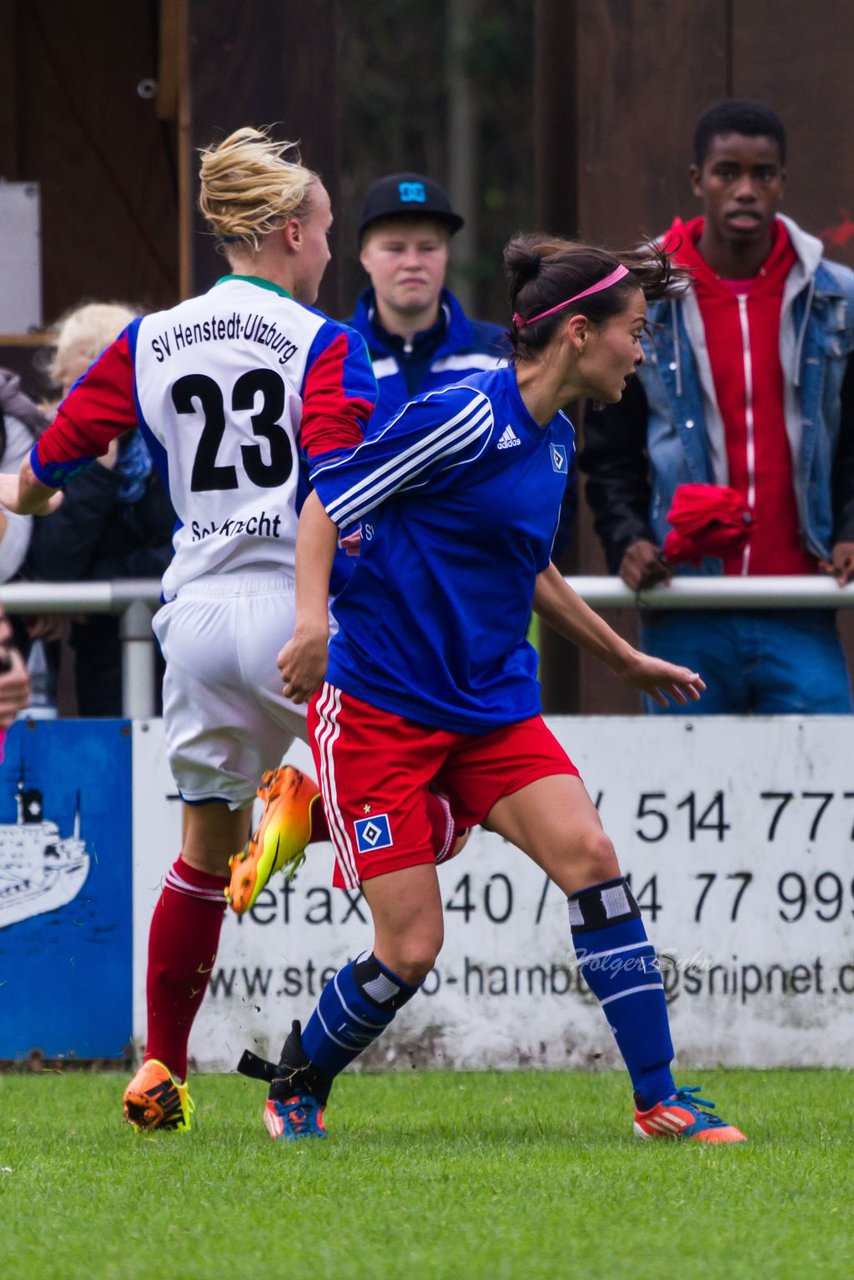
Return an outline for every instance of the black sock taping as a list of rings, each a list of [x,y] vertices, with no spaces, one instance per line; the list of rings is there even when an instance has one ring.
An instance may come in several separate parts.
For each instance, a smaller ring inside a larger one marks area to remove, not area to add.
[[[599,929],[640,916],[640,910],[629,886],[624,877],[620,877],[590,887],[568,897],[569,919],[573,935]]]
[[[418,992],[420,984],[412,985],[400,978],[378,961],[372,952],[356,959],[353,971],[355,980],[360,990],[369,1001],[381,1009],[397,1011]]]
[[[248,1077],[261,1080],[271,1084],[276,1074],[276,1065],[259,1057],[250,1050],[245,1050],[235,1070]]]
[[[262,1080],[270,1085],[269,1096],[273,1098],[284,1099],[296,1092],[308,1093],[326,1105],[334,1077],[316,1067],[306,1056],[302,1048],[300,1023],[296,1020],[283,1046],[279,1064],[274,1064],[246,1049],[237,1066],[237,1071],[251,1078]]]

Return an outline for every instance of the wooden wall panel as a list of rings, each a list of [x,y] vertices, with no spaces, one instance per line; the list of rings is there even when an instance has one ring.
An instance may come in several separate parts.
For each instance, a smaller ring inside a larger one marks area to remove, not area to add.
[[[535,217],[541,229],[565,236],[574,236],[577,232],[578,206],[578,96],[575,90],[579,31],[576,6],[563,0],[534,0],[533,112],[533,134],[535,170]]]
[[[581,237],[613,246],[635,243],[640,233],[655,234],[669,224],[675,213],[691,213],[692,205],[687,176],[692,130],[697,115],[710,101],[727,93],[727,6],[723,0],[577,0],[579,54],[576,74],[579,126],[579,230]]]
[[[337,64],[338,0],[315,0],[309,8],[298,0],[217,0],[187,0],[189,81],[187,87],[190,144],[194,148],[205,146],[243,125],[275,125],[274,136],[299,141],[305,163],[322,175],[335,207],[339,167],[339,144]],[[222,273],[223,264],[214,251],[197,214],[192,247],[192,292],[205,289]],[[340,314],[334,252],[317,304],[333,314]],[[197,193],[197,156],[185,154],[184,163],[192,166],[194,201]]]
[[[15,5],[17,79],[13,130],[19,177],[41,184],[44,293],[44,313],[48,321],[83,298],[119,298],[150,306],[172,301],[177,294],[177,193],[167,127],[157,120],[155,99],[139,96],[140,81],[156,79],[157,68],[156,6],[137,4],[116,7],[101,0],[25,3]]]
[[[854,267],[854,76],[854,5],[848,0],[830,0],[822,5],[806,6],[798,0],[751,0],[751,4],[733,6],[732,57],[732,82],[734,95],[759,99],[778,111],[786,125],[788,150],[788,178],[784,210],[811,233],[822,236],[828,256]]]
[[[17,131],[18,105],[17,96],[18,92],[17,31],[17,0],[0,0],[0,177],[8,181],[19,181],[20,165]]]

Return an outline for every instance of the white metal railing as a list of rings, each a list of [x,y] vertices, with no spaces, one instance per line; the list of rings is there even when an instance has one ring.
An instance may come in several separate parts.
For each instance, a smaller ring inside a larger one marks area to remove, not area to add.
[[[111,582],[59,583],[8,583],[0,585],[0,602],[9,613],[107,613],[120,615],[122,659],[123,714],[130,719],[148,719],[155,713],[155,643],[151,628],[151,617],[161,599],[161,585],[158,579],[125,579]]]
[[[704,609],[709,608],[765,609],[854,607],[854,583],[842,588],[828,575],[811,576],[758,576],[754,577],[708,576],[681,576],[673,578],[668,586],[660,586],[638,593],[633,592],[617,577],[592,576],[566,578],[567,582],[594,608]]]
[[[154,641],[151,629],[151,616],[161,600],[161,583],[155,579],[126,579],[109,582],[71,583],[8,583],[0,585],[0,603],[11,613],[109,613],[119,615],[123,652],[123,711],[128,718],[150,718],[154,713]],[[776,577],[677,577],[667,587],[661,586],[637,594],[615,577],[597,576],[568,577],[566,581],[594,608],[706,609],[733,608],[854,608],[854,583],[841,589],[830,576]]]

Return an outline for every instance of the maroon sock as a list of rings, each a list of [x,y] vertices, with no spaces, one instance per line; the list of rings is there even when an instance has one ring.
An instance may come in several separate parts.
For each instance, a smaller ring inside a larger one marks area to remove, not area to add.
[[[193,1023],[206,991],[215,960],[226,904],[223,892],[229,881],[228,877],[215,875],[193,868],[180,855],[167,874],[162,891],[155,908],[150,929],[147,978],[147,1039],[145,1060],[156,1059],[162,1062],[179,1081],[186,1080],[188,1040]]]

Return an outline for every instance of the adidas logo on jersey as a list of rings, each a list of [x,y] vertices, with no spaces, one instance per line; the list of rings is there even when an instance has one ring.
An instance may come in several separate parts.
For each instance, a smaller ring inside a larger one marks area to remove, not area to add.
[[[498,442],[497,448],[500,450],[514,447],[522,444],[519,438],[515,433],[511,425],[508,424]]]

